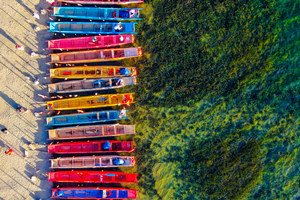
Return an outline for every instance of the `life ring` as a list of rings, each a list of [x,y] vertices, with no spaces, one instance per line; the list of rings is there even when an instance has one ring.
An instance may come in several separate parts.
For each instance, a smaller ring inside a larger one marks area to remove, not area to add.
[[[55,196],[58,197],[64,196],[63,195],[63,191],[58,190],[58,191],[55,192]]]
[[[106,197],[110,197],[111,195],[111,191],[109,190],[107,191],[106,192]]]
[[[109,75],[113,76],[114,74],[114,69],[111,69],[108,71]]]

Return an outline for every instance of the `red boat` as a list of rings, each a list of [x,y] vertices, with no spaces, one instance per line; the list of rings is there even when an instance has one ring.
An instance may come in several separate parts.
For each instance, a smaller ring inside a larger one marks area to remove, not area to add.
[[[57,0],[58,2],[62,2],[78,4],[95,4],[112,5],[124,5],[134,3],[142,3],[145,1],[143,0]]]
[[[136,199],[137,197],[137,190],[133,190],[129,189],[121,188],[91,187],[68,187],[64,188],[56,188],[52,189],[52,197],[50,198],[61,199],[98,199],[96,200],[105,199]]]
[[[137,174],[130,174],[121,172],[107,171],[59,171],[57,172],[48,172],[48,181],[61,182],[70,182],[89,183],[137,183]]]
[[[112,47],[134,43],[134,36],[133,34],[131,35],[117,35],[97,36],[80,37],[74,38],[66,38],[54,40],[49,40],[48,43],[48,49],[59,50],[69,50],[90,49],[103,48]]]
[[[106,140],[108,141],[93,141],[73,142],[68,142],[48,145],[48,153],[66,154],[85,153],[101,153],[122,152],[130,152],[134,151],[133,145],[133,141],[110,141]]]
[[[93,156],[73,157],[65,157],[61,158],[51,159],[51,168],[59,169],[82,168],[102,168],[123,167],[131,167],[135,166],[136,161],[134,156],[121,156],[112,155],[108,156]]]

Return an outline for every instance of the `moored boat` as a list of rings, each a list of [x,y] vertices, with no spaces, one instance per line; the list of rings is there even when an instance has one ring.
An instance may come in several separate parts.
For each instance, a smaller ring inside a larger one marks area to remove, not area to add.
[[[80,66],[78,67],[66,67],[60,68],[50,69],[50,78],[71,79],[75,79],[94,78],[99,78],[116,77],[135,76],[137,75],[137,71],[135,67],[110,66]]]
[[[48,172],[48,181],[59,182],[70,182],[89,183],[137,183],[137,174],[130,174],[121,172],[109,171],[58,171],[56,172]]]
[[[131,167],[135,166],[136,161],[134,156],[118,156],[113,155],[109,156],[94,156],[74,157],[62,157],[54,159],[51,159],[51,168],[60,169],[84,168],[102,168],[123,167]]]
[[[70,142],[66,142],[48,145],[48,153],[65,154],[90,153],[101,153],[122,152],[130,152],[134,151],[133,145],[133,141],[120,141],[108,140],[106,141],[90,141]]]
[[[119,120],[124,119],[128,119],[127,115],[126,114],[126,110],[112,110],[108,111],[103,111],[84,113],[80,114],[60,115],[46,118],[46,125],[49,126],[62,126],[71,125],[88,124],[106,122]]]
[[[142,3],[145,1],[143,0],[58,0],[58,2],[63,2],[77,4],[95,4],[112,5],[123,5],[135,3]]]
[[[53,40],[49,40],[48,43],[48,49],[59,50],[72,50],[89,49],[102,48],[113,47],[128,44],[134,43],[134,35],[132,34],[130,35],[116,35],[96,36],[81,37],[73,38],[66,38]]]
[[[128,58],[141,57],[142,55],[142,49],[139,47],[134,47],[130,48],[124,48],[104,49],[98,50],[78,51],[68,52],[64,53],[50,54],[52,63],[85,63],[98,62],[102,62],[120,60]]]
[[[141,9],[142,8],[112,8],[86,7],[53,7],[53,15],[51,16],[66,18],[77,19],[81,19],[102,20],[119,21],[128,20],[141,20],[141,18],[139,18],[139,13]]]
[[[72,34],[133,34],[138,33],[135,30],[136,22],[126,22],[122,23],[112,22],[50,22],[49,25],[49,32],[67,33]]]
[[[100,125],[86,126],[66,127],[68,128],[52,129],[48,130],[50,140],[56,140],[75,139],[91,138],[104,137],[108,137],[124,135],[131,134],[135,134],[135,125],[124,125],[117,124],[113,125]]]
[[[71,81],[61,82],[53,84],[49,84],[48,87],[48,92],[51,93],[61,93],[80,92],[106,90],[120,88],[126,86],[133,85],[137,84],[137,78],[138,77],[135,76],[131,77],[119,77],[111,78],[95,79],[81,80]]]
[[[136,199],[137,197],[137,190],[134,190],[122,188],[117,188],[97,187],[63,187],[61,188],[56,188],[52,189],[52,198],[59,199],[98,199],[96,200],[103,199]]]
[[[47,109],[50,110],[69,110],[84,109],[97,108],[106,107],[110,107],[120,105],[129,105],[134,102],[134,93],[126,93],[122,94],[110,94],[91,96],[72,98],[58,100],[50,101],[47,102]]]

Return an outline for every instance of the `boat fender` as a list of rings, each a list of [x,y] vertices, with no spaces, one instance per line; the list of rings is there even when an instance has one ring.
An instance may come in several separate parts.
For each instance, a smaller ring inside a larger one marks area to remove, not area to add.
[[[55,196],[58,197],[64,196],[63,195],[63,191],[59,190],[55,192]]]
[[[120,41],[123,42],[124,41],[124,37],[122,36],[120,36]]]
[[[108,71],[109,75],[113,76],[114,74],[114,69],[111,69]]]
[[[113,15],[114,18],[117,18],[116,15],[117,12],[114,12]]]

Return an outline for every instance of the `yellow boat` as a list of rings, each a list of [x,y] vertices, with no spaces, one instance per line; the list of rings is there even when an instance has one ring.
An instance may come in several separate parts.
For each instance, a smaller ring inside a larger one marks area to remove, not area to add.
[[[80,66],[78,67],[66,67],[60,68],[50,69],[50,78],[69,79],[75,79],[94,78],[101,78],[118,77],[133,76],[137,76],[137,71],[135,67],[112,66]]]
[[[95,108],[108,107],[120,105],[130,105],[130,103],[134,103],[134,93],[124,93],[122,94],[110,94],[91,96],[82,97],[65,99],[52,101],[48,101],[47,104],[47,109],[50,110],[67,110],[86,109]]]

